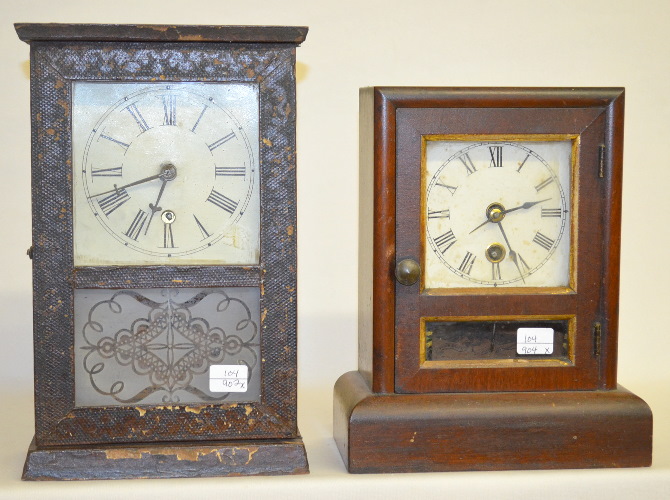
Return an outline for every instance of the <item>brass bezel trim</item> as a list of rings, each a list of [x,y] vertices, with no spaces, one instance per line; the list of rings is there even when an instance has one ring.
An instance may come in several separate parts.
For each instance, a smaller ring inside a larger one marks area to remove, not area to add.
[[[581,138],[580,134],[429,134],[421,136],[420,197],[420,254],[419,258],[421,267],[420,294],[437,296],[446,295],[475,295],[494,294],[498,295],[543,294],[543,295],[572,294],[577,292],[577,270],[579,175],[579,155]],[[473,142],[477,141],[500,142],[554,142],[571,141],[570,198],[569,202],[570,210],[570,252],[568,278],[570,284],[566,287],[544,287],[536,286],[532,287],[480,286],[444,288],[425,288],[426,252],[427,247],[426,236],[427,227],[426,212],[427,201],[426,196],[427,179],[426,146],[428,141]]]

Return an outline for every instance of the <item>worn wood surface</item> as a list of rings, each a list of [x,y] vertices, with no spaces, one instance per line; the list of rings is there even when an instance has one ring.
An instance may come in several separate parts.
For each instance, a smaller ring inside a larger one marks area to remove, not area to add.
[[[374,390],[378,392],[392,392],[394,388],[394,349],[395,343],[393,334],[394,312],[394,286],[396,203],[396,162],[395,107],[385,95],[375,89],[361,89],[361,182],[360,191],[362,220],[360,226],[359,301],[359,365],[361,370],[369,379]]]
[[[350,473],[430,472],[443,471],[628,467],[642,467],[651,465],[652,441],[652,413],[644,401],[622,388],[599,391],[512,392],[457,394],[374,394],[358,372],[349,372],[340,377],[335,387],[334,422],[335,442]]]
[[[31,44],[31,109],[32,133],[34,341],[35,365],[35,443],[29,451],[24,479],[120,478],[125,477],[191,477],[219,475],[307,473],[307,461],[297,425],[297,311],[295,89],[295,46],[305,39],[307,27],[273,27],[16,24],[18,37]],[[74,81],[152,82],[159,79],[169,82],[246,82],[259,86],[259,152],[261,216],[259,265],[246,268],[218,266],[73,267],[72,180],[72,97]],[[260,288],[261,376],[261,400],[247,403],[143,405],[80,407],[75,402],[73,301],[75,288],[218,287],[244,285]]]
[[[252,45],[215,43],[183,45],[156,42],[141,45],[118,42],[60,42],[42,41],[31,44],[32,157],[33,199],[33,281],[35,301],[34,340],[36,375],[36,442],[41,446],[129,442],[270,438],[290,439],[298,435],[296,416],[296,336],[297,332],[296,285],[296,216],[295,192],[296,172],[295,137],[295,47],[290,45]],[[260,88],[260,145],[261,256],[259,265],[247,269],[231,270],[221,266],[158,267],[154,266],[75,268],[73,264],[71,169],[72,139],[70,118],[73,80],[149,81],[159,72],[167,81],[196,80],[256,82]],[[196,409],[182,405],[168,405],[140,411],[130,406],[76,408],[74,397],[73,308],[74,287],[129,288],[171,286],[236,286],[240,281],[261,287],[262,390],[262,401],[245,404],[197,405]],[[187,52],[198,64],[174,65],[172,59],[184,57]],[[107,75],[99,74],[104,65],[110,68]],[[128,57],[138,64],[122,64]],[[203,417],[210,424],[206,426],[198,424]]]
[[[131,41],[197,42],[273,43],[301,44],[308,33],[308,27],[286,26],[218,26],[196,25],[123,25],[89,24],[33,23],[16,23],[15,28],[20,39],[26,42],[50,40],[55,41]]]
[[[32,442],[24,465],[23,480],[66,480],[159,478],[258,475],[305,474],[309,471],[304,445],[301,438],[288,440],[224,441],[213,443],[185,444],[152,444],[127,446],[63,447],[39,449]]]

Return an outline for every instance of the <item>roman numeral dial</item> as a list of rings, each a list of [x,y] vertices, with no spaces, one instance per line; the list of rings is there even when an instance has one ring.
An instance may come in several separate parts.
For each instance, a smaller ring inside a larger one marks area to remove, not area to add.
[[[243,83],[148,83],[136,84],[77,82],[74,88],[74,137],[75,175],[74,190],[76,247],[90,256],[79,258],[77,265],[120,264],[172,265],[199,265],[254,264],[258,263],[260,206],[259,183],[259,92],[256,85]]]
[[[423,168],[423,184],[421,226],[424,232],[424,276],[426,289],[493,287],[566,287],[570,285],[571,202],[573,138],[560,136],[525,136],[495,140],[482,140],[474,136],[460,136],[454,139],[435,137],[425,141]]]

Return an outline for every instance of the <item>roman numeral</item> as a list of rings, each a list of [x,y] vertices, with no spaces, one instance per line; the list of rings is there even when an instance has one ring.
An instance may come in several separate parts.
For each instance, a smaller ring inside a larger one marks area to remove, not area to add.
[[[205,105],[202,110],[199,116],[191,130],[194,132],[201,120],[205,112],[208,108],[209,107]]]
[[[441,235],[434,239],[434,242],[442,254],[443,254],[456,242],[456,238],[451,229],[449,231]]]
[[[193,216],[198,227],[203,237],[201,241],[209,237],[210,233],[206,230],[202,224],[195,215],[194,213]]]
[[[549,251],[550,249],[553,245],[555,241],[539,232],[537,232],[537,233],[533,239],[533,242],[537,244],[546,250]]]
[[[541,217],[561,217],[562,212],[561,208],[542,208],[541,211]]]
[[[436,185],[439,186],[443,187],[448,189],[452,195],[454,195],[458,187],[456,187],[444,184],[440,182],[436,182]]]
[[[448,209],[443,209],[445,210],[440,210],[428,211],[428,217],[429,219],[434,218],[450,218],[450,210]]]
[[[172,223],[164,223],[164,235],[163,248],[175,248],[172,227]]]
[[[551,177],[546,179],[536,186],[535,187],[536,191],[538,192],[540,191],[547,186],[552,183],[554,179]]]
[[[465,274],[469,275],[475,262],[476,258],[473,254],[468,251],[465,256],[458,269]]]
[[[136,215],[128,229],[125,233],[125,235],[132,239],[136,241],[147,219],[148,214],[140,209]]]
[[[122,177],[122,166],[117,167],[107,168],[98,168],[92,167],[91,174],[94,177]]]
[[[492,280],[501,280],[502,278],[501,279],[500,263],[498,262],[492,262]]]
[[[162,99],[164,110],[164,120],[163,125],[176,126],[176,95],[164,95]]]
[[[117,144],[127,150],[129,148],[129,144],[125,143],[121,141],[101,133],[100,136],[102,138],[108,140]]]
[[[530,153],[529,152],[519,166],[517,170],[517,172],[520,172],[523,166],[524,166],[530,155]]]
[[[120,189],[97,201],[105,216],[110,217],[108,216],[112,213],[130,199],[130,198],[125,189]]]
[[[143,117],[135,104],[132,104],[126,108],[132,116],[140,129],[142,133],[150,128]]]
[[[212,190],[206,201],[210,202],[227,212],[231,214],[236,210],[238,204],[233,200],[218,192],[213,189]]]
[[[211,144],[207,145],[211,152],[212,151],[227,142],[234,138],[235,136],[234,132],[232,132],[227,135],[217,140]]]
[[[503,146],[489,146],[490,156],[491,154],[491,160],[490,167],[502,167],[502,154]]]
[[[245,176],[246,171],[245,167],[220,167],[216,166],[215,169],[215,176]]]
[[[458,158],[462,162],[466,169],[469,176],[477,170],[472,161],[468,153],[466,153]]]

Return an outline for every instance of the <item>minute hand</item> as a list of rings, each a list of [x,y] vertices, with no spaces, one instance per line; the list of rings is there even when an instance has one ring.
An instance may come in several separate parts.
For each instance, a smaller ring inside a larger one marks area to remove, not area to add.
[[[154,180],[159,178],[164,174],[160,173],[155,175],[144,178],[118,187],[115,185],[113,189],[87,196],[88,198],[92,198],[113,192],[117,192],[122,189],[140,184]]]
[[[527,202],[519,206],[509,209],[504,210],[500,213],[503,215],[521,209],[529,209],[535,205],[549,200],[551,198],[532,202]],[[474,232],[489,223],[494,221],[488,219],[473,229],[470,234]]]
[[[512,260],[516,267],[519,273],[521,280],[525,283],[524,277],[519,264],[519,259],[523,260],[511,247],[510,243],[504,230],[501,222],[497,222],[498,226],[507,245],[508,246],[510,259]]]

